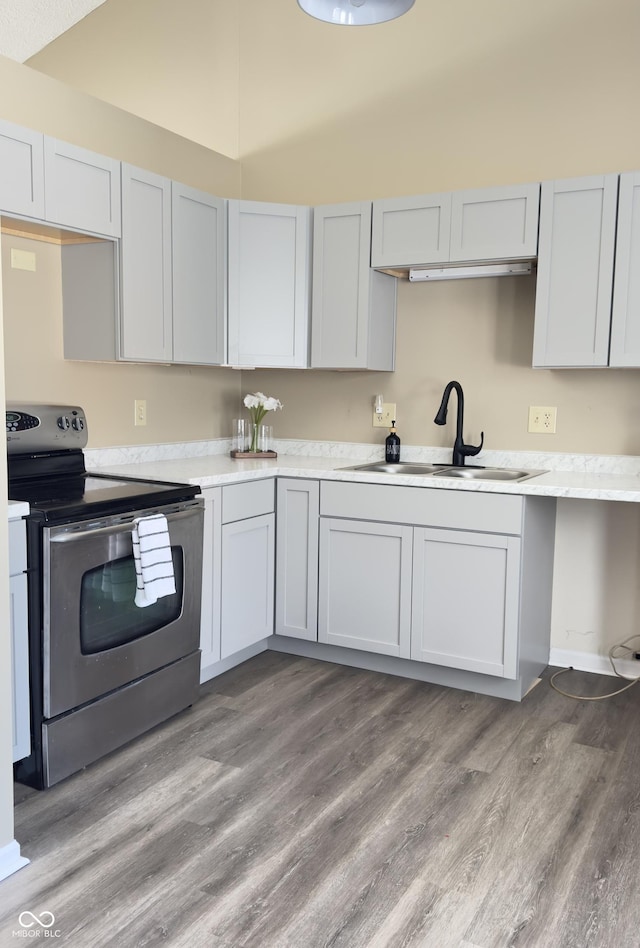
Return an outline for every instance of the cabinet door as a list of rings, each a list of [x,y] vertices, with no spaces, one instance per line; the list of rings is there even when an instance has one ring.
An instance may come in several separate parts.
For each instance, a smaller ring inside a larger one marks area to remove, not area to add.
[[[315,641],[317,637],[319,483],[316,481],[280,478],[277,482],[276,596],[275,633]]]
[[[315,207],[314,212],[312,318],[312,366],[316,368],[393,370],[395,354],[394,346],[395,334],[396,281],[394,277],[370,269],[371,217],[371,202]]]
[[[49,137],[44,138],[45,194],[45,219],[50,222],[80,230],[116,237],[121,236],[121,199],[120,162],[112,159]]]
[[[120,354],[123,359],[137,361],[172,361],[171,232],[171,181],[165,178],[123,163],[122,168],[122,230],[121,253],[122,303],[120,334]]]
[[[449,261],[451,209],[451,193],[425,195],[373,201],[371,256],[371,266],[388,268],[417,266]]]
[[[274,626],[274,551],[275,515],[273,513],[222,525],[222,573],[221,658],[225,659],[237,652],[272,635]]]
[[[228,205],[228,357],[230,364],[269,367],[308,367],[309,286],[311,209],[306,207],[231,200]]]
[[[512,679],[517,678],[520,539],[515,537],[416,527],[414,535],[412,621],[411,626],[411,659]]]
[[[0,178],[0,210],[4,213],[12,213],[44,220],[44,178],[43,135],[10,123],[0,121],[0,167],[2,171]]]
[[[173,181],[172,186],[172,282],[173,304],[173,362],[216,365],[225,362],[225,204],[223,200]]]
[[[28,640],[27,578],[24,572],[10,577],[10,617],[12,644],[12,688],[13,710],[13,762],[18,761],[28,756],[31,751]]]
[[[204,489],[202,493],[205,501],[204,516],[203,553],[201,634],[200,638],[202,681],[208,677],[206,673],[207,668],[220,660],[221,561],[221,548],[222,538],[221,517],[222,497],[221,488]]]
[[[536,292],[533,367],[577,367],[604,366],[608,364],[618,181],[617,174],[558,181],[542,182],[538,266]]]
[[[455,192],[452,197],[450,260],[454,262],[466,261],[531,259],[537,255],[538,220],[540,184],[531,184]]]
[[[405,658],[410,656],[411,564],[412,527],[398,525],[320,518],[319,609],[318,641],[325,643]]]
[[[616,252],[609,366],[640,367],[640,173],[625,173],[620,176],[619,187]]]

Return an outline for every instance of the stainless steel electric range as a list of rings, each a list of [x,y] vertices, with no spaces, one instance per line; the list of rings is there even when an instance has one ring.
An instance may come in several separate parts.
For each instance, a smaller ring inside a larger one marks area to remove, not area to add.
[[[32,753],[15,765],[15,779],[40,789],[47,788],[107,754],[193,703],[198,689],[203,517],[203,503],[197,486],[110,476],[86,471],[83,450],[87,442],[87,419],[81,407],[8,403],[6,417],[10,500],[28,501],[27,532]],[[166,517],[176,591],[143,608],[135,604],[136,578],[132,536],[134,527],[143,519],[158,512]]]

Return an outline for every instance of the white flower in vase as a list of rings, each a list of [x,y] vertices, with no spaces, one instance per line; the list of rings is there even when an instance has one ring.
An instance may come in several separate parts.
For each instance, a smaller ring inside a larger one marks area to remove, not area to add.
[[[257,453],[258,447],[258,434],[259,426],[266,414],[270,411],[274,411],[283,408],[282,403],[276,398],[264,394],[260,392],[247,394],[244,399],[244,405],[248,409],[252,425],[252,432],[250,450],[251,453]]]

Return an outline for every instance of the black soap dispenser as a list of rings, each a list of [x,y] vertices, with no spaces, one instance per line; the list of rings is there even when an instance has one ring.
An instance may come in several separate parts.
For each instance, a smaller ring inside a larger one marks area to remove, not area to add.
[[[396,422],[393,419],[390,432],[385,441],[385,461],[388,463],[396,463],[400,461],[400,439],[396,432],[395,426]]]

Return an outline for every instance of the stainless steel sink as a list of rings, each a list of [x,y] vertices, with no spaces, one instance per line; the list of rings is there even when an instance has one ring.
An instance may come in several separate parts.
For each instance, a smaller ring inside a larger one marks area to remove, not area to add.
[[[506,481],[522,481],[541,474],[545,471],[537,470],[526,470],[470,466],[464,467],[452,467],[441,472],[441,476],[455,478],[479,480]]]
[[[339,470],[367,473],[377,473],[404,476],[437,476],[473,480],[512,481],[522,481],[546,472],[540,470],[530,470],[490,467],[474,466],[455,467],[445,464],[436,464],[413,462],[398,462],[394,463],[376,462],[371,462],[365,464],[346,467]]]
[[[373,473],[394,474],[406,476],[438,474],[449,469],[452,465],[440,464],[401,462],[386,463],[384,462],[370,462],[370,463],[342,468],[339,470],[348,471],[356,471],[364,473],[372,472]]]

